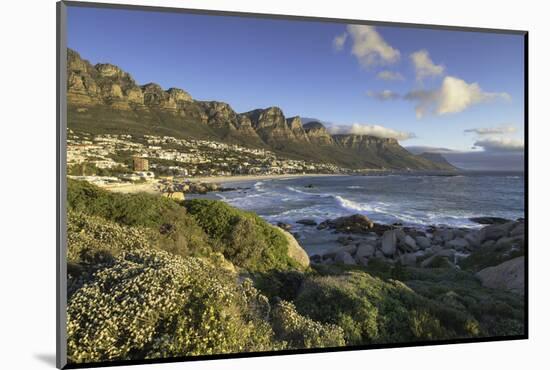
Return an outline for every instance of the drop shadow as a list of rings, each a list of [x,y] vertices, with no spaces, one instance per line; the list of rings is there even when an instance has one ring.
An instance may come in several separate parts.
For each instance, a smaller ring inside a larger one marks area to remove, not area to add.
[[[41,362],[53,367],[56,367],[56,355],[54,354],[49,353],[45,354],[44,353],[40,354],[34,354],[34,357]]]

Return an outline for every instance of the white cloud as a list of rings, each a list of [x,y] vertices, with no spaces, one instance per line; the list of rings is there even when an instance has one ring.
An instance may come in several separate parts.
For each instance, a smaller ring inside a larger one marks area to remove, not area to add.
[[[517,128],[513,126],[499,126],[501,127],[485,128],[479,128],[467,129],[463,131],[466,133],[474,133],[478,135],[502,135],[506,134],[515,133],[517,130]]]
[[[358,60],[362,66],[368,68],[377,65],[390,64],[399,60],[400,56],[400,52],[388,44],[376,30],[374,26],[358,25],[347,25],[347,32],[351,35],[353,44],[352,47],[352,53]]]
[[[338,51],[342,50],[344,46],[347,39],[348,35],[345,31],[343,34],[336,36],[333,40],[333,48],[337,51]]]
[[[331,134],[344,134],[367,135],[383,138],[391,138],[399,140],[405,140],[410,139],[416,137],[414,133],[399,131],[377,125],[355,123],[350,125],[337,125],[329,127],[328,130]]]
[[[477,104],[494,100],[499,98],[509,100],[511,96],[506,93],[484,92],[477,83],[468,83],[461,79],[455,77],[447,76],[443,79],[441,87],[435,90],[418,90],[410,92],[405,96],[405,99],[417,102],[416,108],[416,114],[419,119],[429,113],[434,113],[438,115],[457,113],[465,110],[472,106]]]
[[[416,145],[418,146],[406,146],[405,149],[414,154],[429,153],[447,154],[448,153],[462,153],[463,151],[440,147],[436,147],[426,146]]]
[[[524,144],[523,140],[507,138],[498,137],[490,138],[479,140],[474,143],[474,147],[481,148],[488,152],[516,152],[524,150]]]
[[[378,73],[377,76],[378,79],[389,81],[400,81],[404,80],[404,78],[402,74],[398,72],[388,71],[389,70],[385,70]]]
[[[463,111],[472,105],[497,98],[510,99],[509,95],[505,93],[498,93],[484,92],[477,83],[473,83],[469,84],[463,80],[453,77],[447,76],[444,80],[441,88],[440,99],[437,109],[437,114],[455,113]]]
[[[382,101],[393,100],[399,99],[401,96],[397,93],[390,90],[385,90],[381,91],[368,91],[367,94],[368,96]]]
[[[428,77],[438,76],[443,74],[445,67],[442,65],[438,65],[434,64],[429,55],[428,51],[423,49],[415,52],[410,55],[410,57],[414,65],[416,73],[416,80],[420,81],[425,78]]]

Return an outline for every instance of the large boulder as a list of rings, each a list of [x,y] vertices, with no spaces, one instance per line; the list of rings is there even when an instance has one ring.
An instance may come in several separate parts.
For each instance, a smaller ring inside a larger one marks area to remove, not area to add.
[[[504,218],[496,217],[474,217],[470,218],[470,221],[485,225],[489,225],[502,224],[509,222],[510,220]]]
[[[306,251],[302,248],[293,235],[286,231],[280,228],[278,228],[284,235],[288,243],[288,250],[287,255],[300,264],[301,267],[305,269],[305,268],[309,267],[310,263],[309,257]]]
[[[351,255],[355,253],[357,249],[357,246],[350,244],[347,245],[337,246],[325,252],[323,255],[324,258],[335,258],[336,255],[342,251],[347,253]]]
[[[445,228],[441,228],[436,230],[435,229],[433,236],[435,241],[440,242],[446,242],[452,240],[454,237],[454,233],[452,229]]]
[[[417,236],[416,239],[416,243],[420,248],[421,249],[425,249],[431,246],[431,240],[424,236]]]
[[[459,238],[449,241],[444,245],[448,248],[454,249],[458,251],[463,251],[469,248],[469,243],[463,238]]]
[[[368,264],[368,260],[375,255],[376,250],[375,246],[367,243],[361,243],[357,248],[355,255],[355,259],[359,265],[367,266]]]
[[[317,224],[317,222],[315,220],[311,219],[303,219],[296,221],[296,223],[301,224],[305,226],[316,226]]]
[[[392,256],[395,254],[397,245],[397,239],[396,230],[388,230],[383,234],[382,239],[382,243],[381,250],[385,256]]]
[[[482,235],[482,239],[485,241],[492,240],[497,240],[503,237],[507,236],[507,231],[499,225],[492,225],[481,230]]]
[[[516,226],[516,222],[508,222],[508,223],[492,225],[486,227],[482,229],[481,228],[482,238],[484,241],[489,240],[497,240],[503,237],[508,236],[509,232]]]
[[[404,239],[403,238],[403,243],[409,250],[413,250],[414,251],[418,250],[418,247],[415,240],[409,235],[406,235]]]
[[[480,280],[483,286],[490,288],[510,291],[524,296],[525,284],[524,278],[525,276],[525,260],[524,255],[505,262],[499,265],[485,268],[477,273],[476,275]]]
[[[336,263],[340,263],[348,265],[356,265],[356,261],[355,260],[351,255],[351,254],[345,251],[340,251],[335,255],[334,260]]]
[[[480,247],[482,243],[482,234],[479,230],[475,230],[464,235],[464,239],[468,242],[471,247],[475,249]]]
[[[319,229],[330,228],[334,229],[339,232],[352,233],[367,233],[372,231],[375,226],[374,222],[370,220],[367,216],[359,214],[354,215],[345,217],[340,217],[335,219],[323,221],[318,227]]]

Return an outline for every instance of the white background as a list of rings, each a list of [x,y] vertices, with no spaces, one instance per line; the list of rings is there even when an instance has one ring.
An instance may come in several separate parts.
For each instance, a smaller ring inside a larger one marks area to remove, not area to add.
[[[0,256],[1,291],[0,316],[0,367],[4,369],[54,368],[55,340],[55,184],[55,0],[10,0],[2,3],[0,30],[0,108],[0,184],[2,188]],[[138,368],[175,369],[273,369],[288,368],[342,369],[348,367],[430,369],[498,369],[547,368],[550,331],[549,321],[550,313],[548,282],[549,244],[547,215],[549,114],[549,23],[544,1],[464,0],[445,1],[441,0],[366,1],[362,0],[317,1],[281,0],[256,1],[250,0],[143,1],[127,0],[133,4],[181,7],[343,18],[481,27],[522,29],[530,31],[530,107],[530,184],[529,188],[530,202],[530,339],[526,341],[454,345],[414,348],[287,356],[142,366]]]

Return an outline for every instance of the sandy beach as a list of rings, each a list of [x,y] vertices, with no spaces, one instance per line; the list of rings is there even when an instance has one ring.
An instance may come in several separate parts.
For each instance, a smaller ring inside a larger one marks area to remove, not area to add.
[[[339,174],[282,174],[280,175],[249,175],[227,176],[201,177],[190,178],[190,181],[197,182],[218,183],[225,184],[237,182],[253,181],[257,181],[275,179],[299,178],[316,177],[343,176]]]
[[[341,175],[329,174],[286,174],[282,175],[252,175],[230,176],[193,177],[185,179],[195,183],[212,183],[227,184],[250,181],[257,181],[273,179],[301,178],[312,177],[318,177],[339,176]],[[114,192],[127,193],[136,193],[140,192],[153,193],[159,193],[158,179],[150,182],[140,183],[124,183],[99,185],[100,187]]]

